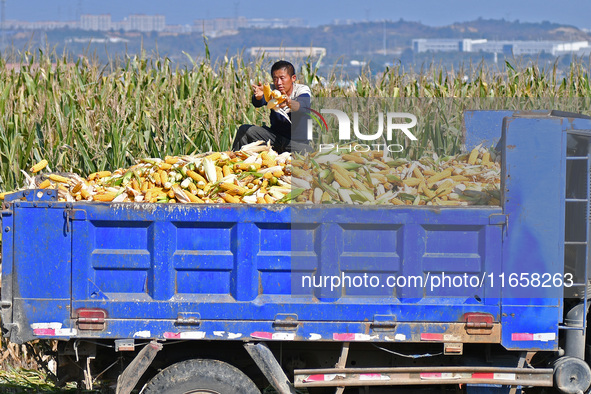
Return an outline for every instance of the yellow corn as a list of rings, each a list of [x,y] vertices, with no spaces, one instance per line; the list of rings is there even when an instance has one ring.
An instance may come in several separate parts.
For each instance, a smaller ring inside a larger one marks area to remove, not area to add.
[[[276,161],[271,159],[266,159],[268,160],[262,160],[261,165],[261,167],[266,167],[268,168],[273,167],[277,165]]]
[[[390,201],[395,205],[405,205],[405,203],[401,200],[397,198],[394,198]]]
[[[176,164],[179,160],[179,158],[177,157],[166,157],[165,159],[165,163],[171,165]]]
[[[439,186],[436,190],[435,193],[439,195],[444,189],[450,189],[450,192],[453,187],[454,183],[452,180],[447,180],[440,184]]]
[[[113,200],[116,197],[117,193],[111,192],[106,192],[108,193],[98,194],[94,195],[93,198],[94,201],[109,202]]]
[[[87,179],[90,181],[95,180],[93,179],[98,179],[110,176],[112,172],[108,171],[98,171],[100,172],[96,172],[89,175]]]
[[[47,166],[48,162],[48,161],[44,159],[42,160],[33,166],[32,166],[30,170],[33,174],[34,173],[38,172]]]
[[[450,177],[452,173],[452,168],[448,168],[434,175],[427,179],[427,185],[429,188],[433,187],[433,184],[445,178],[446,178]]]
[[[196,182],[203,181],[201,182],[207,183],[207,182],[204,177],[197,173],[191,170],[187,170],[186,172],[189,177],[190,177]]]
[[[85,189],[82,189],[80,192],[80,194],[85,200],[89,198],[90,197],[90,193]]]
[[[71,193],[73,194],[78,193],[82,188],[83,184],[84,183],[80,182],[73,187]]]
[[[337,183],[341,186],[345,188],[351,188],[353,184],[349,176],[344,176],[340,173],[336,171],[333,171],[334,178]]]
[[[477,149],[479,148],[474,148],[471,152],[468,159],[468,164],[472,165],[475,164],[478,157],[479,150]]]
[[[231,183],[225,182],[224,182],[220,184],[220,188],[232,194],[244,195],[244,194],[249,190],[245,188]]]
[[[51,184],[50,180],[49,179],[45,179],[44,181],[40,183],[38,187],[41,189],[43,189],[48,188]]]
[[[262,197],[257,197],[257,204],[265,204],[267,203],[265,199]]]
[[[191,193],[185,193],[185,194],[189,199],[191,202],[196,203],[204,203],[204,201],[200,199],[200,198],[196,196]]]
[[[197,193],[197,188],[193,182],[190,182],[188,186],[188,188],[190,192],[190,193],[195,194]]]
[[[50,174],[48,178],[56,182],[63,183],[68,183],[69,181],[69,179],[65,177],[55,174]]]
[[[343,160],[350,161],[352,161],[359,164],[365,164],[366,160],[361,157],[354,154],[344,154],[341,156]]]
[[[141,192],[141,188],[136,178],[132,179],[131,185],[132,189],[137,190],[135,191]]]
[[[425,183],[422,183],[423,187],[422,188],[422,193],[426,196],[431,199],[435,197],[436,195],[436,193],[430,189],[429,189]]]
[[[352,184],[348,171],[346,170],[342,167],[338,165],[333,164],[331,167],[334,177],[337,182],[340,185],[345,188],[351,188]]]
[[[219,193],[220,197],[224,199],[226,202],[231,203],[240,203],[240,199],[227,193]]]
[[[228,165],[225,165],[222,167],[223,177],[225,177],[232,174],[233,173],[231,169]]]
[[[409,186],[413,187],[419,185],[422,181],[421,179],[417,178],[408,178],[404,180],[403,179],[403,183]]]
[[[234,170],[238,170],[247,171],[257,170],[261,168],[261,164],[257,163],[237,163],[235,164],[234,165]]]
[[[161,171],[162,170],[170,170],[172,168],[172,164],[167,162],[163,163],[160,163],[159,167]]]
[[[175,194],[173,190],[171,189],[166,193],[169,198],[173,199],[175,196]]]
[[[274,175],[270,172],[266,172],[263,174],[263,178],[266,180],[271,179],[273,176]]]
[[[160,181],[163,185],[168,182],[168,175],[165,171],[161,170],[157,172],[158,173],[160,177]]]
[[[152,176],[154,180],[154,182],[157,186],[161,186],[162,184],[160,177],[160,176],[159,172],[155,172]]]
[[[490,151],[489,153],[488,151],[483,153],[481,161],[481,164],[484,165],[490,162]]]
[[[461,175],[454,175],[449,177],[450,179],[456,182],[465,181],[469,181],[470,179],[468,177]]]
[[[275,201],[269,194],[265,194],[264,197],[265,201],[269,204],[275,203],[273,202]]]
[[[224,177],[223,173],[222,168],[216,166],[215,168],[216,174],[216,181],[219,182]]]
[[[416,178],[423,180],[424,178],[424,177],[419,168],[420,167],[415,167],[413,170],[413,174],[414,174]]]
[[[221,153],[219,152],[215,152],[205,157],[212,161],[214,161],[220,158],[221,157]]]
[[[284,175],[284,172],[281,170],[277,170],[272,173],[272,175],[278,178]]]

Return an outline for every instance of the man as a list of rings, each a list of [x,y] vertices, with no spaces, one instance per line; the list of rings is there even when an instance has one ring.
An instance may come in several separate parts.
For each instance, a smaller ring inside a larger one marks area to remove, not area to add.
[[[242,146],[259,140],[270,141],[273,148],[277,153],[296,151],[300,152],[312,150],[307,141],[306,126],[307,116],[309,112],[311,93],[310,89],[305,85],[295,83],[296,79],[294,66],[290,63],[282,60],[273,64],[271,71],[273,82],[270,90],[278,90],[287,97],[285,101],[271,110],[270,119],[271,126],[241,125],[238,130],[232,146],[232,151],[238,151]],[[264,95],[263,86],[260,82],[258,85],[252,85],[253,94],[252,103],[255,107],[261,107],[267,104]]]

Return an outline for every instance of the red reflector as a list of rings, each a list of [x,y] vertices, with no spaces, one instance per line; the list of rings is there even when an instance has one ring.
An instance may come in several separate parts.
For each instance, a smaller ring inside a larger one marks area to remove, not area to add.
[[[469,323],[475,324],[483,327],[487,326],[491,326],[494,322],[494,317],[490,314],[486,313],[474,312],[464,313],[463,318],[464,322]]]
[[[82,330],[103,330],[105,326],[106,311],[101,309],[89,308],[82,308],[77,310],[78,322],[78,328]]]
[[[492,373],[472,373],[472,376],[470,376],[474,379],[494,379],[494,373],[490,372]]]

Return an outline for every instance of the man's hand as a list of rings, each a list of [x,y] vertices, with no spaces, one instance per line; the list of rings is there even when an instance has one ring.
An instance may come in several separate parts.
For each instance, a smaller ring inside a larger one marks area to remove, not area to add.
[[[277,106],[280,108],[285,108],[287,107],[291,109],[291,111],[296,112],[300,109],[300,104],[297,100],[293,100],[288,97],[288,98],[284,99],[286,100]]]
[[[262,99],[264,96],[264,92],[262,83],[258,82],[260,83],[258,85],[252,84],[254,85],[251,85],[253,92],[254,95],[257,100],[262,100]]]

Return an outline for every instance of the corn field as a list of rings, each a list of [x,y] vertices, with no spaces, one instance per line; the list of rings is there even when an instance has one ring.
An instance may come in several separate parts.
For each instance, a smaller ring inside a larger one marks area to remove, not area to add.
[[[16,189],[23,184],[23,172],[42,159],[47,159],[53,171],[73,172],[82,175],[132,166],[137,158],[174,156],[229,149],[236,129],[241,123],[261,124],[269,121],[267,111],[256,109],[250,103],[251,83],[270,81],[271,60],[261,57],[251,62],[238,55],[214,62],[208,57],[192,61],[189,68],[175,68],[169,59],[136,55],[104,65],[83,56],[74,61],[70,57],[40,52],[19,54],[18,68],[8,68],[9,60],[0,58],[0,192]],[[557,109],[591,114],[591,87],[588,68],[579,62],[573,62],[565,74],[555,65],[545,68],[532,64],[522,66],[507,64],[498,70],[476,65],[451,72],[432,65],[418,72],[397,67],[387,68],[376,74],[366,70],[354,81],[343,80],[336,69],[322,77],[319,72],[320,61],[304,60],[298,67],[298,81],[311,86],[315,98],[403,98],[418,116],[436,113],[444,118],[443,127],[427,122],[416,132],[420,143],[408,152],[409,158],[417,158],[426,152],[453,154],[460,150],[462,113],[464,109]],[[45,375],[33,371],[48,360],[33,355],[52,351],[53,343],[15,346],[2,340],[0,357],[3,369],[0,375],[0,387],[7,391],[12,381],[17,387],[31,387],[44,392],[53,390],[53,385],[45,382]],[[25,368],[16,373],[14,367]]]
[[[7,69],[5,59],[0,59],[0,191],[16,190],[23,182],[23,171],[42,159],[47,159],[53,171],[71,171],[83,175],[102,170],[111,170],[132,165],[136,158],[186,154],[226,150],[230,147],[236,128],[242,123],[261,124],[268,121],[266,111],[254,108],[250,103],[250,84],[256,81],[269,81],[270,60],[263,57],[249,63],[240,55],[213,62],[208,58],[193,60],[191,68],[175,69],[167,58],[152,59],[140,55],[102,65],[83,57],[74,62],[66,56],[59,57],[41,52],[22,54],[19,60],[20,68]],[[363,97],[410,99],[415,113],[422,116],[432,111],[437,101],[439,113],[445,114],[445,129],[426,126],[418,132],[420,144],[407,154],[417,158],[426,150],[444,154],[456,153],[460,145],[461,116],[464,109],[532,109],[551,105],[563,110],[588,113],[591,94],[589,71],[580,63],[573,63],[567,75],[561,75],[556,65],[545,70],[534,65],[519,67],[508,64],[501,70],[492,70],[482,66],[451,72],[433,66],[420,72],[405,72],[401,67],[387,68],[376,75],[367,71],[354,81],[343,81],[335,70],[323,78],[319,73],[319,62],[307,60],[298,69],[299,82],[312,86],[313,95],[320,98]]]

